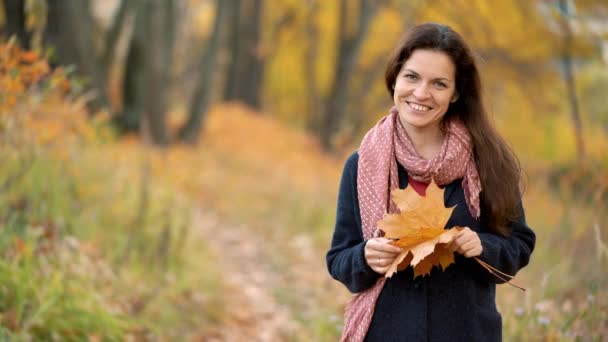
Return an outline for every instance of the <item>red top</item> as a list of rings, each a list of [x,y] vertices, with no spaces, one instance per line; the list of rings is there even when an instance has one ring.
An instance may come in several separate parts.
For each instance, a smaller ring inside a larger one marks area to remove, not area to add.
[[[415,191],[421,196],[425,196],[426,190],[429,184],[422,182],[420,182],[414,179],[410,176],[408,174],[408,184],[412,186]]]

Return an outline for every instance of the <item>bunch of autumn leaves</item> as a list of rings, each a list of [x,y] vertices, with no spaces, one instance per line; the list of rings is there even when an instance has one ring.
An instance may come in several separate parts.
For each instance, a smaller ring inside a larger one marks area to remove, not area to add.
[[[448,247],[461,227],[456,227],[446,230],[444,228],[452,213],[454,207],[448,208],[444,207],[444,200],[443,191],[432,181],[426,189],[426,197],[419,196],[411,186],[403,190],[397,189],[391,192],[392,199],[400,211],[400,214],[388,214],[378,223],[378,227],[385,233],[384,237],[394,240],[392,244],[404,249],[397,257],[384,276],[389,278],[396,272],[404,269],[410,264],[413,268],[415,277],[429,274],[434,265],[444,270],[454,262],[454,254]]]
[[[403,190],[399,189],[392,191],[392,199],[400,211],[400,214],[386,214],[382,220],[378,222],[378,227],[385,233],[384,237],[391,239],[393,245],[401,247],[403,251],[398,255],[385,274],[387,278],[411,265],[414,271],[414,277],[430,274],[433,266],[437,266],[444,270],[454,262],[454,253],[450,250],[449,246],[458,232],[465,228],[456,227],[446,230],[444,228],[451,215],[454,208],[445,208],[444,203],[444,192],[432,180],[426,190],[426,196],[419,196],[411,186]],[[476,261],[489,272],[498,278],[519,289],[524,291],[526,290],[512,282],[513,276],[502,272],[476,257]]]

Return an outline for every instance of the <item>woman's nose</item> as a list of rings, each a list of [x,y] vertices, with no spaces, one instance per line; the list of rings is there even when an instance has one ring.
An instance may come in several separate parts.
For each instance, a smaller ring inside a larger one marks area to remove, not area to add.
[[[430,93],[429,92],[427,85],[421,83],[416,86],[413,93],[416,98],[420,99],[424,99],[428,98]]]

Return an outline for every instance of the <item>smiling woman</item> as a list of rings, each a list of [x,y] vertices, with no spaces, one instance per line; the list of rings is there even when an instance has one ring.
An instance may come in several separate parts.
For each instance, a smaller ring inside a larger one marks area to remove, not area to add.
[[[506,273],[514,274],[528,263],[535,244],[535,234],[526,224],[518,188],[520,169],[515,155],[490,123],[481,98],[481,82],[472,52],[460,35],[446,25],[424,24],[415,27],[397,47],[387,66],[385,77],[387,89],[394,102],[389,114],[380,120],[365,136],[359,149],[346,162],[340,186],[336,222],[331,247],[327,254],[327,263],[330,274],[355,294],[346,311],[342,341],[501,341],[502,322],[495,303],[495,285],[502,282],[473,261],[474,257]],[[410,186],[422,194],[431,180],[445,189],[444,196],[445,207],[456,207],[444,228],[465,227],[457,233],[449,248],[457,254],[455,264],[442,271],[434,268],[429,276],[413,279],[413,269],[409,267],[387,279],[383,276],[402,249],[391,244],[376,224],[387,214],[399,211],[390,200],[392,190]]]
[[[431,159],[440,149],[443,138],[439,125],[449,106],[457,97],[455,89],[455,67],[448,55],[439,51],[421,49],[413,52],[411,56],[403,65],[395,81],[393,98],[395,106],[399,113],[399,121],[410,137],[414,135],[422,138],[426,136],[433,138],[438,143],[429,145],[430,151],[425,145],[425,141],[413,138],[414,146],[417,152],[426,159]]]

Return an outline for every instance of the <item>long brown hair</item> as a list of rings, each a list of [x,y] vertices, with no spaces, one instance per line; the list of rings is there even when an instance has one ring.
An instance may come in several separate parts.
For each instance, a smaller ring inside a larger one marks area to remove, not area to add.
[[[481,198],[481,213],[485,223],[495,232],[504,235],[509,234],[508,223],[521,215],[519,183],[521,170],[519,162],[515,154],[490,121],[482,100],[482,88],[479,74],[472,51],[460,35],[448,26],[434,23],[426,23],[413,28],[398,45],[388,63],[385,74],[386,88],[393,99],[395,81],[403,65],[416,49],[427,49],[446,53],[455,65],[456,73],[456,92],[459,98],[450,105],[443,119],[444,124],[453,117],[458,117],[469,130],[474,146],[474,156],[479,173],[482,187]]]

